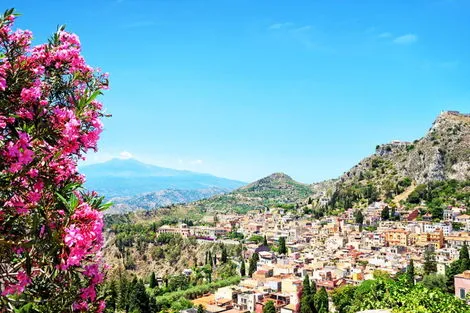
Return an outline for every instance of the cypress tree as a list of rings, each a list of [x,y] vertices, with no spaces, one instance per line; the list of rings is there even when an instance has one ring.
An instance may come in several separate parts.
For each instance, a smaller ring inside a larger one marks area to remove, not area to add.
[[[301,296],[300,307],[300,312],[303,313],[314,313],[311,308],[310,302],[308,297]]]
[[[264,246],[268,246],[267,239],[266,235],[264,235],[263,244]]]
[[[127,311],[128,310],[129,300],[129,292],[130,288],[129,287],[129,283],[126,277],[121,275],[119,283],[119,291],[117,304],[117,308],[121,310]]]
[[[157,285],[156,276],[155,278],[155,274],[153,271],[150,276],[149,285],[150,288],[155,288]]]
[[[254,272],[256,271],[257,267],[257,263],[259,259],[258,253],[255,252],[250,259],[249,264],[249,276],[251,277]]]
[[[142,281],[143,280],[138,280],[134,285],[129,298],[129,308],[130,312],[135,311],[143,313],[149,313],[150,311],[150,304],[149,297],[145,290],[145,287]]]
[[[328,311],[328,295],[325,288],[326,287],[322,287],[319,292],[316,293],[314,297],[315,299],[315,308],[317,309],[318,313],[327,313]]]
[[[407,280],[410,284],[414,285],[414,278],[415,274],[414,267],[414,263],[413,259],[411,259],[409,265],[407,266],[406,275]]]
[[[460,269],[460,271],[461,273],[467,270],[470,270],[470,260],[468,248],[466,244],[464,244],[459,253]]]
[[[225,245],[223,246],[222,247],[221,262],[223,263],[227,263],[228,258],[227,251]]]
[[[305,275],[303,282],[302,295],[302,297],[306,296],[310,296],[311,294],[310,280],[308,275]]]
[[[240,273],[241,277],[244,277],[246,274],[245,262],[242,258],[241,262]]]
[[[109,284],[106,289],[106,309],[112,312],[115,312],[117,306],[118,296],[117,290],[116,283],[113,279]]]
[[[437,271],[437,263],[436,263],[434,251],[430,248],[429,247],[425,249],[424,258],[424,262],[423,266],[424,272],[427,276],[428,275]]]
[[[213,264],[213,260],[212,255],[210,250],[208,253],[208,259],[209,263],[211,266],[212,268]]]
[[[316,294],[317,290],[316,282],[315,281],[311,281],[310,288],[311,292],[310,290],[312,296]]]
[[[287,254],[286,240],[285,237],[280,237],[279,240],[279,251],[278,249],[279,254]]]

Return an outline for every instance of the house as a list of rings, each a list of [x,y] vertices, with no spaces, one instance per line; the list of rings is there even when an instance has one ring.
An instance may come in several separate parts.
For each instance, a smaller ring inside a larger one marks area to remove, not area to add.
[[[187,237],[191,235],[191,231],[189,227],[185,224],[184,223],[177,227],[172,227],[168,225],[164,225],[157,229],[157,233],[159,234],[168,233],[175,234],[179,234],[184,237]]]
[[[459,215],[455,217],[455,221],[463,224],[467,224],[467,222],[470,222],[470,215],[464,214],[460,215]]]
[[[393,229],[395,230],[390,230],[385,232],[385,241],[387,245],[392,246],[408,246],[408,239],[410,232],[402,229]]]
[[[462,273],[454,276],[454,278],[455,296],[461,299],[465,299],[466,296],[469,291],[470,293],[470,271],[465,271]]]
[[[470,234],[468,233],[460,233],[457,235],[447,236],[446,235],[445,240],[447,243],[448,247],[452,248],[459,249],[464,245],[470,245]]]

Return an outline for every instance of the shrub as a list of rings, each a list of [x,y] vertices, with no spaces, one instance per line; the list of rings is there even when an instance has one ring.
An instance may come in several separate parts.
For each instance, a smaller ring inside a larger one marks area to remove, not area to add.
[[[7,10],[0,18],[0,189],[0,265],[0,290],[0,307],[18,311],[23,307],[42,312],[92,311],[102,311],[105,303],[96,296],[97,286],[103,280],[101,256],[103,217],[100,211],[106,207],[95,193],[87,193],[81,188],[84,179],[77,171],[77,161],[82,158],[89,149],[95,149],[101,130],[102,105],[96,99],[107,86],[107,78],[86,64],[81,54],[79,38],[60,27],[47,44],[31,47],[32,32],[11,29],[16,16],[13,10]]]

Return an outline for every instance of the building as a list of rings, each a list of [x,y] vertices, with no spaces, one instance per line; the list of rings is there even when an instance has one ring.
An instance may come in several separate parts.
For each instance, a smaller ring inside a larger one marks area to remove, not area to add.
[[[158,227],[157,233],[160,234],[164,233],[179,234],[184,237],[187,237],[191,235],[191,231],[186,224],[182,224],[178,227],[173,227],[168,225],[164,225],[159,228]]]
[[[432,233],[436,231],[437,229],[441,229],[443,232],[444,236],[449,236],[453,229],[452,227],[452,223],[425,223],[423,229],[424,232],[427,233]]]
[[[470,234],[468,233],[459,233],[458,235],[448,236],[445,237],[445,241],[447,242],[448,246],[452,248],[459,249],[464,245],[470,245]]]
[[[417,240],[416,245],[419,246],[424,247],[430,245],[434,245],[435,248],[438,249],[442,248],[444,245],[444,238],[443,231],[440,229],[435,230],[437,231],[431,232],[427,232],[419,234]]]
[[[454,278],[455,296],[461,299],[465,299],[466,296],[469,291],[470,293],[470,271],[466,271],[462,273],[454,276]]]
[[[395,230],[390,230],[385,232],[385,241],[388,246],[408,246],[408,239],[410,232],[402,229],[393,229]]]

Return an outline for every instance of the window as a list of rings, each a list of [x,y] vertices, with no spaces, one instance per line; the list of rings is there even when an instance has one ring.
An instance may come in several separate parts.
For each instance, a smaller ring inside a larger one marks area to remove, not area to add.
[[[464,288],[460,288],[460,298],[463,299],[465,298],[465,289]]]

